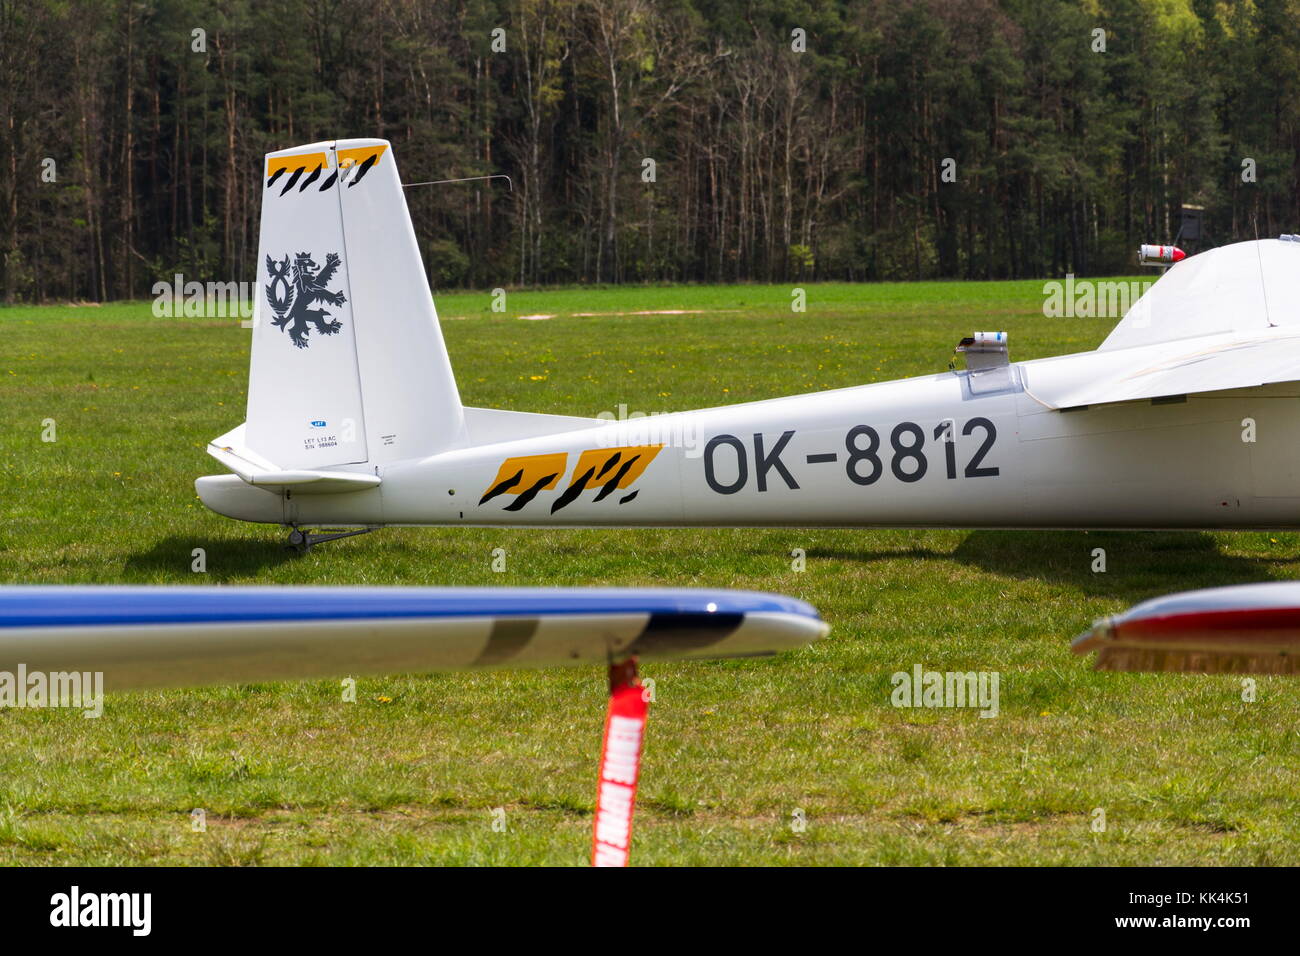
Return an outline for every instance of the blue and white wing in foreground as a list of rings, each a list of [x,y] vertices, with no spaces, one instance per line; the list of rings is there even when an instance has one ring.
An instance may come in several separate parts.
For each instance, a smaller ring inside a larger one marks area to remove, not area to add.
[[[796,648],[823,637],[829,629],[811,605],[782,595],[703,589],[586,589],[219,587],[81,587],[39,586],[0,588],[0,671],[102,672],[107,690],[490,668],[532,668],[564,664],[605,663],[613,657],[708,658],[765,655]]]

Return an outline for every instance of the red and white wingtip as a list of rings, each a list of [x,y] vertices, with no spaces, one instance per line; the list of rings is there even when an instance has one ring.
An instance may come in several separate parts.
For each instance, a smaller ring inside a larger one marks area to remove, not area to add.
[[[1139,249],[1138,260],[1139,265],[1148,266],[1166,266],[1174,264],[1186,258],[1186,252],[1176,246],[1166,245],[1142,244]]]
[[[1097,651],[1096,669],[1119,671],[1173,671],[1207,673],[1300,673],[1300,582],[1278,582],[1183,592],[1146,601],[1118,615],[1095,622],[1092,629],[1075,639],[1071,649],[1079,655]]]

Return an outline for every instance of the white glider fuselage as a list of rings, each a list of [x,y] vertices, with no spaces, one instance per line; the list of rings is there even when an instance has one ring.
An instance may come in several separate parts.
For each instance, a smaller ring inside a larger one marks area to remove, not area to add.
[[[956,372],[731,406],[603,424],[537,437],[479,445],[380,468],[374,489],[336,494],[274,493],[223,477],[231,494],[228,504],[208,503],[235,518],[291,524],[588,526],[907,526],[1059,528],[1278,528],[1300,526],[1300,387],[1280,385],[1059,411],[1046,407],[1025,391],[1024,380],[1072,373],[1096,353],[1008,365],[1007,388],[973,395],[970,372]],[[1242,440],[1247,419],[1266,440]],[[621,467],[633,458],[632,467],[616,482]]]
[[[199,478],[196,489],[209,508],[237,519],[297,526],[469,525],[490,526],[904,526],[1063,528],[1300,528],[1300,284],[1300,241],[1261,240],[1224,246],[1178,261],[1142,295],[1096,351],[1011,364],[1003,333],[981,333],[961,343],[967,368],[898,381],[689,412],[612,421],[464,407],[452,372],[391,146],[383,140],[347,140],[298,147],[267,155],[246,423],[211,442],[208,451],[234,474]]]

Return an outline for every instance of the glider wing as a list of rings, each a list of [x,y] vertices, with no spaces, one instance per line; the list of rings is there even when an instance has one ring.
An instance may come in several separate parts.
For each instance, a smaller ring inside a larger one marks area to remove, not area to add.
[[[1278,330],[1252,336],[1234,333],[1206,336],[1120,350],[1100,350],[1058,365],[1052,360],[1027,363],[1021,367],[1026,391],[1049,408],[1063,410],[1122,402],[1165,398],[1300,381],[1300,335],[1294,330]]]
[[[1300,582],[1277,582],[1189,591],[1148,600],[1115,617],[1104,619],[1072,643],[1075,654],[1098,651],[1097,670],[1146,671],[1178,671],[1224,673],[1296,673],[1300,662]]]
[[[1300,242],[1270,239],[1236,243],[1202,252],[1175,264],[1134,303],[1100,347],[1093,353],[1025,363],[1021,367],[1026,391],[1048,408],[1060,410],[1300,381]],[[1097,301],[1103,300],[1102,287],[1127,288],[1123,282],[1095,282]]]
[[[764,655],[798,647],[822,637],[830,630],[810,605],[786,596],[747,592],[694,589],[589,589],[218,587],[81,587],[37,586],[0,588],[0,671],[103,672],[105,688],[112,689],[323,678],[356,675],[608,662],[612,656],[634,655],[646,658],[702,658]]]

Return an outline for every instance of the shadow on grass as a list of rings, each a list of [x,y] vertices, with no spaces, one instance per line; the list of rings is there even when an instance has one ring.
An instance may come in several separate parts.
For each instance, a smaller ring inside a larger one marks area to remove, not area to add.
[[[193,584],[243,577],[293,561],[298,555],[285,547],[283,539],[245,538],[225,538],[174,536],[159,540],[147,551],[137,553],[128,557],[124,565],[128,571],[150,574],[165,574],[177,579],[179,583]],[[192,571],[195,549],[202,549],[207,573],[199,577]]]
[[[1074,585],[1086,594],[1137,600],[1174,591],[1300,578],[1300,557],[1244,556],[1225,554],[1213,534],[1202,532],[1160,531],[1142,532],[1052,531],[974,531],[967,535],[952,553],[928,548],[906,548],[884,551],[839,551],[817,554],[860,562],[911,559],[926,561],[955,561],[1006,577],[1043,580]],[[1096,548],[1105,551],[1105,572],[1093,571]]]

